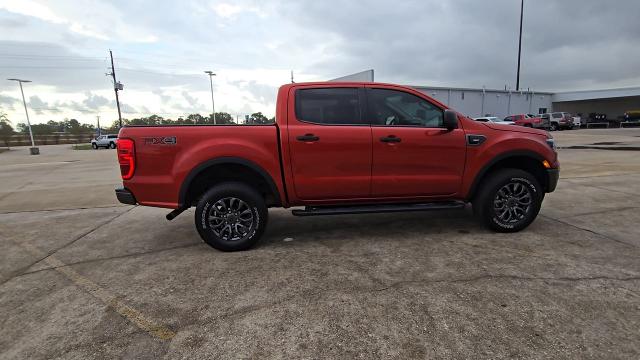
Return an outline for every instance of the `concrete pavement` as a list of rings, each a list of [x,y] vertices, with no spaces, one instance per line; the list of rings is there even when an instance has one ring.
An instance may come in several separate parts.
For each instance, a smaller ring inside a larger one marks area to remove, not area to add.
[[[168,210],[118,205],[112,193],[119,180],[114,151],[75,151],[62,147],[43,147],[40,159],[13,151],[0,154],[0,242],[4,254],[0,269],[0,315],[3,331],[0,341],[0,358],[418,358],[638,358],[640,350],[640,232],[637,228],[640,167],[635,151],[561,150],[562,178],[555,193],[547,195],[540,217],[525,231],[515,234],[495,234],[479,226],[468,209],[459,211],[294,218],[287,210],[271,210],[267,233],[257,248],[241,253],[220,253],[203,244],[193,226],[193,209],[168,223],[163,217]],[[554,132],[559,143],[590,143],[599,130]],[[598,140],[640,135],[640,130],[625,129],[620,134],[606,129]]]

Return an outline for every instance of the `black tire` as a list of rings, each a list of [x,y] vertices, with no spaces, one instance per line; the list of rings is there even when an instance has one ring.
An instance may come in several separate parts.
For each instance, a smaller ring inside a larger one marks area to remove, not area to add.
[[[216,185],[207,191],[198,202],[195,213],[195,224],[199,234],[204,241],[213,248],[223,251],[236,251],[249,249],[260,239],[266,227],[268,218],[268,211],[263,197],[254,189],[242,183],[234,182],[228,182]],[[252,217],[249,223],[249,213]]]
[[[538,214],[544,197],[544,190],[533,175],[520,169],[501,169],[490,175],[483,181],[473,202],[473,210],[478,217],[489,229],[499,232],[517,232],[527,227],[534,221]],[[505,209],[502,213],[498,211]],[[527,195],[529,200],[527,205]]]
[[[109,148],[114,149],[116,148],[116,144],[114,142],[110,142],[109,147]]]
[[[534,127],[530,124],[524,124],[524,127],[528,127],[531,128]]]
[[[92,143],[92,147],[95,151],[96,149],[97,151],[98,147],[96,143]]]
[[[550,126],[550,131],[556,131],[558,128],[557,124],[553,123]]]

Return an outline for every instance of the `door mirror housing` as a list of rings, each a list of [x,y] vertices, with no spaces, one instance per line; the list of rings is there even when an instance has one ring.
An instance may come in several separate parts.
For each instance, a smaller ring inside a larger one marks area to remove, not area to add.
[[[448,130],[452,130],[458,128],[458,117],[456,112],[452,110],[448,109],[444,111],[444,116],[443,123],[444,127]]]

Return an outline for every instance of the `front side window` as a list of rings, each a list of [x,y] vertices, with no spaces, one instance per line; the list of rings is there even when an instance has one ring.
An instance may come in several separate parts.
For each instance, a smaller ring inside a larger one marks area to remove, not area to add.
[[[295,99],[296,117],[302,121],[320,124],[335,125],[363,125],[362,117],[360,113],[360,106],[358,92],[358,88],[316,88],[314,89],[300,89],[296,91]]]
[[[367,101],[368,117],[372,125],[395,126],[412,126],[438,128],[443,127],[443,112],[440,108],[421,98],[412,94],[400,91],[387,89],[368,89],[367,93],[368,95]]]

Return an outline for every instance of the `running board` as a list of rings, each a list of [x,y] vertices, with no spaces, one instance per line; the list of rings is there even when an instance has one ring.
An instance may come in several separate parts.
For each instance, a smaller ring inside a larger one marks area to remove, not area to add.
[[[465,207],[465,203],[461,201],[447,201],[442,202],[403,204],[388,204],[366,205],[335,206],[313,207],[306,206],[304,210],[292,210],[292,214],[296,216],[308,216],[331,215],[356,214],[375,213],[401,212],[416,211],[446,210],[451,209],[460,209]]]

